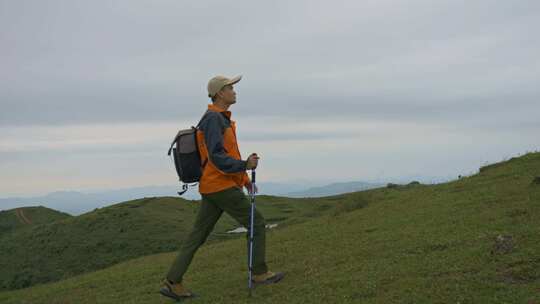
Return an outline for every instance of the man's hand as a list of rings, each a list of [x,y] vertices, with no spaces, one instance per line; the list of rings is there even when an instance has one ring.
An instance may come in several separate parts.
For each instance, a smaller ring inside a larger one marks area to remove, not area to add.
[[[246,169],[248,170],[253,169],[257,167],[259,158],[257,155],[257,153],[253,153],[248,157],[247,162]]]
[[[254,190],[255,192],[253,193],[258,193],[258,189],[256,185],[255,185],[249,181],[249,182],[245,184],[245,188],[247,189],[249,195],[253,194],[252,193],[252,188],[254,185]]]

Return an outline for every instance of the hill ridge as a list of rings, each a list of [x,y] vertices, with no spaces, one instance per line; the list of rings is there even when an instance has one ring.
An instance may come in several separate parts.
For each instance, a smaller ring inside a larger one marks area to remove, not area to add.
[[[506,162],[507,166],[495,166],[471,176],[443,184],[427,185],[405,185],[394,188],[381,188],[326,198],[336,203],[335,209],[317,218],[268,232],[268,261],[271,269],[288,271],[283,283],[258,289],[254,293],[258,303],[325,303],[329,302],[352,303],[434,303],[462,302],[481,303],[526,303],[539,300],[536,296],[540,290],[540,258],[536,255],[540,250],[540,229],[535,221],[540,215],[540,186],[533,182],[540,172],[540,153],[526,154],[518,161]],[[105,269],[58,282],[36,286],[29,289],[0,293],[0,302],[15,303],[22,299],[34,303],[71,303],[112,303],[128,301],[132,303],[169,303],[157,294],[160,279],[176,255],[175,251],[131,259]],[[246,267],[244,238],[238,238],[201,247],[186,277],[187,285],[203,293],[199,303],[247,303],[245,285]],[[226,275],[227,279],[216,286],[214,278]]]

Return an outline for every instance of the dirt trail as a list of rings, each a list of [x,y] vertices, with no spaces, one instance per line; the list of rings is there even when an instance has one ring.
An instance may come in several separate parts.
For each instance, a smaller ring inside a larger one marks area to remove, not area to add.
[[[24,224],[31,224],[31,221],[24,215],[24,211],[21,209],[16,209],[16,214],[20,221]]]

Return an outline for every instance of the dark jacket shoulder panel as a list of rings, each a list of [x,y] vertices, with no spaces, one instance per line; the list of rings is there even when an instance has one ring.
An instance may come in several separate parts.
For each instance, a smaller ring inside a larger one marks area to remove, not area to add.
[[[224,134],[226,128],[230,127],[230,121],[221,114],[221,113],[213,111],[209,111],[201,121],[199,126],[200,130],[204,132],[205,143],[208,150],[209,157],[212,162],[217,168],[226,173],[232,173],[241,172],[246,170],[247,161],[238,160],[228,155],[227,154],[223,144],[224,138],[223,134]]]

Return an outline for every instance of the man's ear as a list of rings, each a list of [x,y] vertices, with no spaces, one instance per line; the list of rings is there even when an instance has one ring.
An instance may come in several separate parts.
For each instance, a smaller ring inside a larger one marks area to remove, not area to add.
[[[218,97],[221,98],[222,98],[222,94],[221,96],[222,93],[222,90],[219,90],[216,94],[215,96],[217,101]]]

